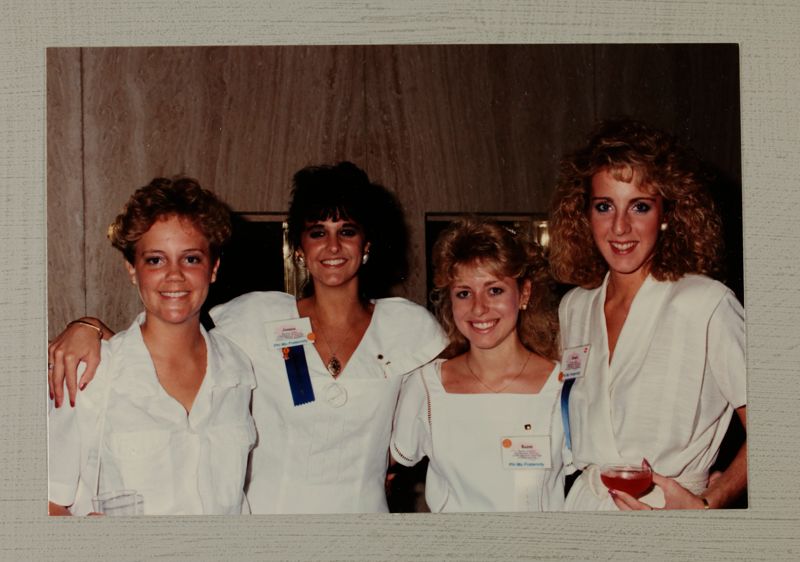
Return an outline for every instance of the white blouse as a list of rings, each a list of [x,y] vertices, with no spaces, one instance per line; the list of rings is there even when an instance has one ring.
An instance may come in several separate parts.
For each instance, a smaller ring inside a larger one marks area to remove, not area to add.
[[[432,512],[476,512],[560,510],[564,504],[563,430],[558,402],[561,386],[557,364],[538,394],[466,394],[448,393],[441,383],[441,366],[444,360],[438,360],[413,373],[404,384],[397,410],[391,450],[395,461],[411,467],[427,455],[429,462],[426,478],[426,502]],[[508,468],[509,451],[503,448],[519,438],[535,438],[535,447],[548,443],[547,450],[539,453],[548,456],[550,468]]]
[[[207,348],[207,370],[189,414],[159,383],[153,363],[141,335],[140,325],[145,316],[142,312],[128,329],[119,333],[101,347],[101,362],[93,382],[78,394],[74,408],[65,405],[57,409],[50,402],[49,417],[49,501],[69,507],[74,515],[84,515],[92,510],[91,496],[104,492],[133,489],[144,496],[144,514],[237,514],[248,511],[244,490],[248,454],[256,440],[255,426],[248,410],[255,378],[250,361],[237,347],[220,335],[210,334],[201,329]],[[99,483],[97,467],[98,449],[100,453]]]
[[[294,296],[277,292],[246,294],[210,311],[216,328],[244,349],[254,364],[258,385],[253,396],[252,410],[259,432],[259,442],[253,451],[248,498],[253,513],[321,513],[386,512],[385,482],[392,420],[403,376],[431,360],[445,347],[446,340],[437,322],[423,307],[401,298],[376,299],[371,321],[361,341],[340,375],[335,381],[325,367],[313,344],[303,345],[315,401],[294,406],[288,379],[286,363],[280,351],[270,345],[269,322],[299,318]]]
[[[633,300],[610,363],[604,309],[608,275],[600,287],[593,290],[573,289],[563,299],[560,306],[562,349],[591,344],[584,376],[576,381],[569,398],[569,413],[574,467],[585,471],[570,490],[565,510],[617,509],[600,481],[596,465],[627,460],[638,462],[645,457],[658,473],[675,479],[696,494],[707,487],[708,470],[715,460],[734,410],[746,403],[746,381],[744,347],[744,311],[732,292],[721,283],[700,275],[688,275],[675,282],[658,282],[649,275]],[[663,506],[663,495],[657,486],[641,500],[657,507]]]

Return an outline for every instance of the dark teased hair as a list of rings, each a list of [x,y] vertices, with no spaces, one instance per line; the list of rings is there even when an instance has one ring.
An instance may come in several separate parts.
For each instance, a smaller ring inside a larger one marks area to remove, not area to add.
[[[434,245],[432,256],[434,271],[434,289],[431,296],[436,315],[451,342],[442,353],[441,357],[452,358],[469,350],[469,342],[458,330],[453,319],[450,288],[459,267],[477,264],[487,268],[497,275],[515,279],[520,288],[526,280],[531,280],[531,293],[527,309],[519,311],[517,330],[521,341],[530,350],[548,358],[556,360],[559,354],[557,309],[559,300],[555,285],[540,247],[522,233],[516,234],[494,221],[474,216],[468,216],[456,220],[441,233]]]
[[[401,206],[394,194],[381,185],[371,182],[365,172],[352,163],[346,161],[333,165],[309,166],[298,171],[293,177],[293,187],[288,217],[288,237],[293,249],[298,249],[306,223],[325,220],[347,220],[358,224],[364,231],[365,241],[370,243],[369,262],[358,269],[359,293],[363,300],[388,296],[391,287],[404,280],[408,271],[408,233]],[[304,289],[306,295],[313,293],[313,283],[308,283]]]
[[[602,122],[597,126],[584,146],[562,160],[551,213],[549,259],[554,277],[560,282],[592,288],[600,285],[608,268],[593,240],[588,215],[593,175],[607,169],[617,181],[634,182],[643,190],[662,196],[667,230],[659,233],[651,264],[650,272],[655,279],[674,281],[686,274],[696,273],[718,278],[722,275],[722,225],[708,188],[709,178],[694,153],[679,144],[673,136],[640,122],[628,118]]]
[[[183,177],[169,178],[155,178],[147,185],[136,190],[109,228],[107,234],[113,246],[120,250],[129,263],[134,264],[136,245],[143,235],[159,220],[175,216],[189,220],[202,232],[209,242],[209,249],[212,262],[219,257],[223,245],[231,238],[231,221],[229,208],[210,191],[202,188],[194,179]]]

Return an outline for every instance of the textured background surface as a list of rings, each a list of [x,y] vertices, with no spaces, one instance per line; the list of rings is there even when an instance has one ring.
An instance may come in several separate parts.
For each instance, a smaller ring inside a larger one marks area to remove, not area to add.
[[[800,142],[800,120],[796,98],[800,85],[800,7],[788,1],[594,1],[590,11],[579,1],[511,2],[351,2],[226,2],[224,6],[208,2],[54,2],[5,0],[0,6],[0,214],[0,360],[4,366],[0,381],[0,559],[79,558],[89,560],[122,559],[322,559],[326,560],[489,559],[617,560],[622,559],[787,560],[800,558],[800,492],[795,474],[798,463],[797,373],[800,362],[800,299],[797,288],[800,233],[796,221],[800,200],[795,169]],[[419,43],[618,42],[737,42],[741,47],[745,278],[748,333],[750,472],[750,509],[709,513],[470,515],[455,516],[395,515],[214,518],[150,518],[132,521],[48,519],[45,515],[46,486],[44,384],[46,332],[45,277],[45,47],[54,46]]]

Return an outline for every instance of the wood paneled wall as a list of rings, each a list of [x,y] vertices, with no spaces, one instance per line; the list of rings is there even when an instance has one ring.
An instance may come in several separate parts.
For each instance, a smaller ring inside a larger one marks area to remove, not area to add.
[[[741,215],[739,119],[738,52],[735,45],[405,45],[401,46],[309,46],[49,49],[47,53],[48,191],[48,300],[51,338],[69,319],[85,314],[101,316],[114,329],[124,328],[141,307],[123,272],[121,258],[105,239],[105,230],[133,190],[159,175],[189,174],[217,192],[237,211],[286,211],[291,175],[305,165],[350,160],[363,167],[372,179],[395,191],[406,209],[411,235],[411,276],[398,293],[425,302],[424,214],[428,211],[546,213],[560,155],[576,146],[597,119],[626,114],[674,131],[726,174],[734,188],[728,213]]]

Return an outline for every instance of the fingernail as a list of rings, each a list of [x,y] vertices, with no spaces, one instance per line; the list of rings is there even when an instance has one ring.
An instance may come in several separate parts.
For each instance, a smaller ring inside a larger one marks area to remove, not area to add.
[[[70,399],[70,406],[73,407],[75,406],[75,401],[72,399]]]
[[[54,399],[54,395],[51,390],[49,393],[49,397],[51,401]]]
[[[617,494],[616,490],[610,489],[608,491],[609,495],[615,498],[616,496],[617,498]]]
[[[84,382],[80,384],[79,389],[81,391],[83,391],[88,383]]]

